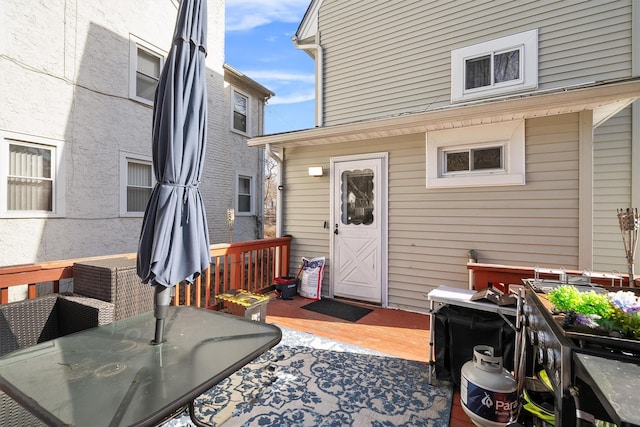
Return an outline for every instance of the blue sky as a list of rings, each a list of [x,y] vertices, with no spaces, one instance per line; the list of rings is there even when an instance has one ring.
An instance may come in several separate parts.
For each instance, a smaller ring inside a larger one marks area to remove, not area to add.
[[[310,128],[314,128],[314,60],[304,52],[295,48],[291,39],[294,35],[311,0],[226,0],[225,61],[231,66],[277,94],[268,101],[265,114],[265,134]]]

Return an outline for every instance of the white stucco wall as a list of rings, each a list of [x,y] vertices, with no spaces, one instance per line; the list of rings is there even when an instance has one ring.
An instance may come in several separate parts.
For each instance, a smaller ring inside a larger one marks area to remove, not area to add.
[[[121,217],[119,205],[120,188],[119,155],[122,151],[150,156],[152,107],[129,99],[129,39],[134,36],[166,52],[170,47],[178,3],[172,0],[111,0],[107,2],[90,2],[75,0],[1,0],[0,20],[0,132],[58,140],[62,142],[65,189],[64,216],[42,218],[0,218],[0,265],[136,252],[142,217]],[[215,158],[227,149],[224,145],[218,147],[224,127],[220,107],[224,102],[223,68],[224,46],[224,0],[209,2],[209,25],[207,67],[209,98],[208,159]],[[201,187],[210,220],[210,226],[217,227],[214,217],[219,217],[215,197],[219,171],[212,165],[205,170]]]

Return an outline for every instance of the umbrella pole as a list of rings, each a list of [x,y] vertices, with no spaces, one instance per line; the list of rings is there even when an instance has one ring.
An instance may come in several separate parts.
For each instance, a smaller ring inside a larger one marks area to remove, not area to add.
[[[154,285],[154,315],[156,319],[155,336],[151,344],[157,345],[162,343],[165,341],[164,336],[164,321],[168,314],[168,307],[169,309],[171,295],[170,288],[162,285]]]

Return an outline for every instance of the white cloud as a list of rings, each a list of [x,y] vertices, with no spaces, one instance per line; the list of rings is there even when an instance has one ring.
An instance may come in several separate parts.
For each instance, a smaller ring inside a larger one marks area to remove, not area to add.
[[[309,101],[315,99],[315,92],[312,90],[306,90],[303,92],[296,92],[289,94],[281,96],[276,95],[268,101],[268,105],[289,104],[294,104]]]
[[[315,84],[315,76],[311,74],[294,73],[286,71],[268,70],[244,70],[242,73],[257,81],[266,82],[283,82],[287,83],[296,82]]]
[[[226,0],[226,31],[236,31],[249,30],[272,22],[299,23],[311,0]]]
[[[292,104],[309,101],[315,99],[315,91],[314,86],[315,82],[315,78],[314,74],[309,74],[275,70],[254,70],[243,72],[244,74],[257,81],[274,91],[277,95],[269,100],[269,105],[286,104]]]

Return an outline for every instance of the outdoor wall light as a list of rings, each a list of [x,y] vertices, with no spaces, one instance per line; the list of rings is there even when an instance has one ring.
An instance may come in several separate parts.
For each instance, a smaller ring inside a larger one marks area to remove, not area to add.
[[[309,167],[308,170],[309,176],[311,176],[318,177],[323,176],[323,168],[321,167]]]

